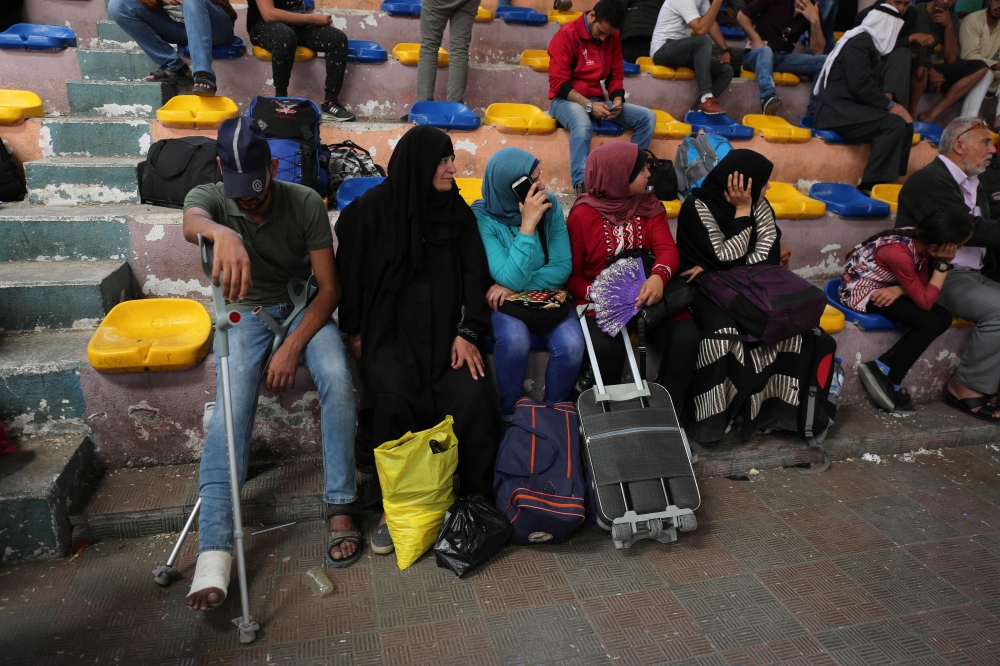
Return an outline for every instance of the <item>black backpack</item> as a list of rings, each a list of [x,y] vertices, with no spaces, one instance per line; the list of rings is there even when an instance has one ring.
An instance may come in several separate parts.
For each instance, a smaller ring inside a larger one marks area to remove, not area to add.
[[[277,180],[296,183],[316,190],[321,196],[326,197],[330,194],[328,174],[329,149],[321,142],[319,130],[322,115],[320,108],[311,100],[304,98],[256,96],[251,102],[246,114],[257,120],[267,139],[273,158],[278,160]]]
[[[0,143],[0,202],[10,202],[23,200],[25,193],[25,186],[18,173],[16,167],[12,158],[8,151],[7,147]]]
[[[344,180],[354,177],[365,177],[386,176],[385,170],[379,165],[375,164],[369,152],[358,146],[352,140],[347,140],[330,146],[329,169],[329,184],[331,195],[335,194]]]
[[[650,173],[648,184],[652,188],[658,199],[662,201],[670,201],[678,199],[678,177],[672,161],[659,159],[651,151],[647,150],[648,160],[648,166]]]
[[[140,202],[172,208],[182,208],[186,196],[190,190],[199,185],[221,182],[221,174],[216,161],[216,140],[198,135],[176,139],[167,139],[156,142],[149,149],[146,160],[138,165]]]

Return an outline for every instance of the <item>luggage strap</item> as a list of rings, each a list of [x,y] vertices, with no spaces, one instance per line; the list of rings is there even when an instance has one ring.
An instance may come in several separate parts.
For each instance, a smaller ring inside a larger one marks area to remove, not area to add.
[[[821,444],[825,438],[829,428],[825,428],[818,436],[814,436],[813,425],[815,417],[816,408],[817,386],[810,386],[809,395],[807,406],[805,430],[805,436],[810,450],[822,452],[824,459],[823,463],[819,468],[804,469],[800,470],[800,474],[807,475],[820,473],[825,471],[831,466],[831,459]]]
[[[586,313],[593,308],[593,303],[577,306],[578,318],[581,325],[595,379],[597,390],[595,397],[596,403],[607,402],[619,402],[642,398],[647,398],[651,395],[647,384],[639,370],[628,334],[624,328],[619,334],[623,339],[634,382],[634,388],[628,385],[616,385],[606,386],[601,375],[586,319]]]

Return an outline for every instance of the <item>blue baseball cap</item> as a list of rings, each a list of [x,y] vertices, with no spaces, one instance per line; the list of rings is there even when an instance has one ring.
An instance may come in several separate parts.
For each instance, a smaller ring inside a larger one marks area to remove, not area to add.
[[[256,119],[246,116],[238,116],[225,120],[219,127],[217,141],[217,155],[220,160],[223,177],[224,190],[226,197],[231,199],[260,196],[264,191],[267,173],[271,162],[271,152],[265,136]]]

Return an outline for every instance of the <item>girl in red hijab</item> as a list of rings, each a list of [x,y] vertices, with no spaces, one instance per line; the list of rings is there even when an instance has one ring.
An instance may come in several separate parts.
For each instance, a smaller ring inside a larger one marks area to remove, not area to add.
[[[665,286],[678,272],[679,254],[670,230],[663,205],[652,192],[646,191],[648,175],[646,152],[628,142],[612,142],[593,150],[587,160],[585,176],[585,193],[578,197],[567,220],[572,254],[572,271],[566,287],[578,304],[588,302],[590,288],[595,278],[623,252],[635,249],[647,250],[655,256],[652,269],[638,296],[644,305],[653,305],[662,299]],[[661,355],[658,377],[654,380],[666,388],[678,410],[683,405],[694,370],[699,341],[698,329],[687,312],[670,321],[664,322],[647,332],[648,341]],[[588,325],[603,380],[607,384],[620,383],[625,363],[625,349],[620,339],[610,337],[598,327],[593,317],[588,317]]]

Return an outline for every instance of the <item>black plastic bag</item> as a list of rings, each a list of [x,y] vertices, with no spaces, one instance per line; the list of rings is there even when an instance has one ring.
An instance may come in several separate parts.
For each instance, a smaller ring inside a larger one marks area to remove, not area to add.
[[[471,497],[459,501],[446,514],[434,548],[437,565],[443,568],[449,568],[460,577],[485,562],[501,549],[513,531],[506,519],[492,504],[478,497]]]

